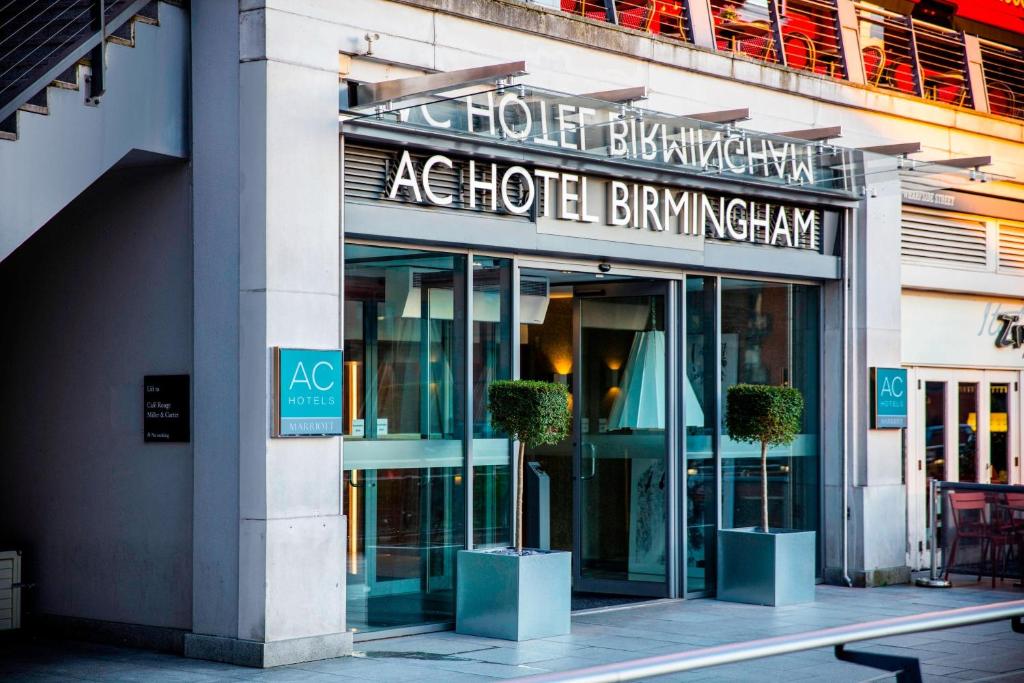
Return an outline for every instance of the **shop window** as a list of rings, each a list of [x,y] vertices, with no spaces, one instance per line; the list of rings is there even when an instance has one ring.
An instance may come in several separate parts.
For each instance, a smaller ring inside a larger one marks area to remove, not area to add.
[[[344,291],[345,385],[343,506],[348,519],[347,579],[347,613],[349,629],[362,631],[452,620],[456,552],[465,545],[464,445],[465,385],[465,310],[466,272],[464,255],[346,244]]]
[[[716,392],[715,277],[691,276],[686,279],[686,375],[683,400],[686,452],[686,503],[687,537],[686,564],[688,593],[713,591],[715,586],[716,504],[716,487],[715,442],[717,406]]]
[[[820,460],[819,423],[819,289],[813,286],[724,279],[721,283],[721,376],[723,405],[729,387],[738,383],[792,385],[802,392],[805,403],[802,431],[792,445],[770,448],[768,456],[768,501],[770,526],[813,531],[819,529]],[[723,428],[720,450],[722,473],[722,528],[754,526],[760,524],[760,446],[736,442],[728,437]]]

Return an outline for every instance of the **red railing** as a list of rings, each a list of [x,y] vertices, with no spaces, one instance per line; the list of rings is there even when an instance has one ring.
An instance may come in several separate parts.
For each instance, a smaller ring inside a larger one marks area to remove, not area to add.
[[[865,2],[854,3],[858,26],[861,65],[867,85],[928,99],[956,107],[985,109],[973,100],[966,41],[962,32],[919,21]],[[837,79],[848,79],[850,70],[843,57],[852,54],[843,47],[836,0],[708,0],[700,15],[710,9],[715,49],[735,55]],[[534,0],[592,20],[616,22],[619,26],[688,42],[693,41],[689,7],[695,0]],[[1024,120],[1024,51],[981,39],[981,53],[989,111],[993,114]]]

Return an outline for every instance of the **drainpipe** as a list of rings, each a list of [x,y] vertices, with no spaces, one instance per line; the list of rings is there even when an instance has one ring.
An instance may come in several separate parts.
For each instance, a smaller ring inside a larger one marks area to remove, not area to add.
[[[842,467],[842,579],[847,587],[852,587],[853,583],[849,575],[848,539],[849,533],[849,498],[848,494],[849,482],[849,429],[850,415],[846,408],[850,405],[849,394],[849,344],[850,340],[849,323],[849,302],[851,281],[850,274],[850,264],[852,256],[852,217],[849,213],[844,231],[842,312],[842,364],[843,417],[842,424]]]

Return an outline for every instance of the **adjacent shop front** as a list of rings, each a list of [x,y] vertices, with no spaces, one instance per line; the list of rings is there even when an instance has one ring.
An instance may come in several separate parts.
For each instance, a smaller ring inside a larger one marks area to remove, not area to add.
[[[903,230],[904,286],[901,303],[902,321],[902,361],[907,368],[911,395],[906,452],[909,564],[914,569],[929,566],[928,530],[929,479],[968,483],[1021,484],[1024,480],[1021,464],[1021,430],[1020,386],[1024,369],[1024,299],[1021,295],[1020,276],[1024,271],[1024,227],[1020,202],[955,191],[904,192]]]
[[[715,529],[753,525],[759,517],[759,451],[722,433],[724,391],[736,382],[790,384],[803,391],[807,407],[798,441],[770,452],[769,502],[772,525],[822,531],[822,463],[842,456],[823,447],[823,386],[840,387],[838,350],[821,344],[824,318],[840,316],[844,227],[859,203],[851,190],[852,154],[825,144],[743,132],[725,123],[670,117],[590,98],[517,87],[489,87],[446,97],[423,97],[343,118],[344,348],[344,511],[348,518],[348,626],[360,636],[437,627],[452,622],[456,551],[463,548],[508,545],[513,488],[510,441],[491,427],[486,405],[487,386],[496,379],[520,377],[565,383],[572,395],[573,434],[562,443],[528,452],[526,528],[535,543],[573,552],[573,587],[579,593],[671,597],[715,594]]]

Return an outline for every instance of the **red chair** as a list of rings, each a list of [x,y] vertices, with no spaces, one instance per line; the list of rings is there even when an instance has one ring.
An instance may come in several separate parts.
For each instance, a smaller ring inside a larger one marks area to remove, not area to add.
[[[987,83],[989,106],[991,113],[999,115],[1012,117],[1016,115],[1016,107],[1015,96],[1011,88],[1004,83],[990,80]]]
[[[867,83],[873,86],[877,86],[882,78],[886,64],[886,57],[882,48],[877,46],[867,46],[862,51],[862,56],[865,76]]]
[[[983,492],[949,492],[949,502],[955,527],[955,535],[947,558],[945,576],[947,581],[951,570],[955,565],[957,550],[962,539],[971,539],[981,541],[981,558],[979,562],[978,582],[981,580],[986,554],[989,554],[992,579],[992,587],[995,588],[997,569],[1001,559],[1005,570],[1005,560],[1004,553],[1011,541],[1011,536],[997,524],[993,524],[986,513],[989,503],[989,496]]]
[[[814,71],[816,66],[815,49],[814,44],[810,37],[797,32],[791,32],[784,40],[784,46],[786,57],[786,62],[789,67],[796,69]]]
[[[889,77],[892,87],[905,93],[916,94],[916,85],[912,67],[908,62],[896,62],[890,72]]]

